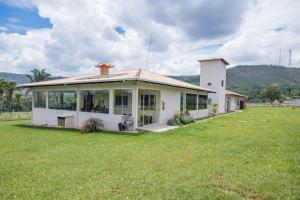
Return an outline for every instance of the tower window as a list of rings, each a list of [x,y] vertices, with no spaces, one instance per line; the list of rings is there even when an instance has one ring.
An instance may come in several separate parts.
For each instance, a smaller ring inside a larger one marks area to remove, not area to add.
[[[211,86],[213,84],[211,83],[207,83],[208,86]]]
[[[223,88],[224,84],[224,80],[221,81],[221,85]]]

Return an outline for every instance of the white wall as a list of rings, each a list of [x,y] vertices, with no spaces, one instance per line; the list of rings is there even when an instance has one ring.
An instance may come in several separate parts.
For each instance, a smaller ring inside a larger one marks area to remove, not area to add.
[[[203,118],[203,117],[207,117],[208,115],[208,109],[200,109],[202,110],[197,110],[189,111],[192,116],[196,119]]]
[[[69,128],[75,128],[76,126],[77,115],[75,114],[78,112],[74,111],[59,110],[53,109],[37,108],[33,108],[32,111],[32,123],[35,125],[43,125],[56,127],[58,123],[57,120],[58,116],[73,116],[73,123],[69,124],[66,123],[66,127]]]
[[[161,89],[161,106],[160,123],[163,124],[167,124],[167,121],[173,117],[177,112],[180,112],[180,91],[163,89],[162,91]],[[163,111],[162,102],[165,102],[165,108]]]
[[[220,60],[212,60],[210,61],[201,61],[200,64],[201,68],[200,77],[200,86],[211,90],[217,92],[215,93],[211,93],[207,96],[212,100],[212,103],[217,103],[218,105],[218,112],[220,113],[224,113],[225,111],[225,98],[226,78],[226,65]],[[221,84],[223,79],[224,83],[223,87]],[[211,83],[211,86],[208,85],[208,83]]]

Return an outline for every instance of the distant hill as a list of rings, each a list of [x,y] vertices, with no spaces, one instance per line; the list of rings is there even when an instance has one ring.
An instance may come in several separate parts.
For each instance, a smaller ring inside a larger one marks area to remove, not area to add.
[[[18,74],[14,73],[0,72],[0,79],[4,79],[14,81],[19,84],[26,83],[28,82],[28,79],[26,78],[26,74]]]
[[[243,66],[238,66],[231,68],[227,70],[227,79],[229,88],[246,89],[250,89],[260,87],[264,87],[273,83],[275,83],[285,88],[285,87],[296,88],[300,88],[300,68],[289,68],[280,66],[260,65],[247,65]]]
[[[30,81],[26,78],[26,74],[9,73],[6,72],[0,72],[0,79],[4,79],[14,81],[18,84],[28,83]],[[61,77],[59,76],[57,77],[52,77],[52,79],[58,79],[63,78],[65,77]]]
[[[288,95],[292,89],[298,89],[300,92],[300,68],[289,68],[280,66],[262,65],[241,65],[227,69],[227,89],[242,93],[248,95],[259,95],[262,89],[267,86],[274,83],[280,85],[283,90],[284,94]],[[194,84],[199,85],[200,80],[199,75],[192,75],[188,76],[171,76],[174,78],[190,82]]]

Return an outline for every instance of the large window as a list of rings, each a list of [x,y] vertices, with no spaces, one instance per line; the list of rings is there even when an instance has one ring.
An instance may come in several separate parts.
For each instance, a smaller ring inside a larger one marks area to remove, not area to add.
[[[189,110],[197,110],[197,95],[195,94],[186,94],[186,109]]]
[[[143,105],[142,108],[144,110],[148,110],[155,111],[156,109],[156,95],[152,94],[141,94],[141,105]]]
[[[34,107],[37,108],[46,108],[46,92],[39,91],[35,91],[37,92],[34,92]]]
[[[207,95],[198,95],[198,110],[203,109],[207,109],[208,99]]]
[[[88,112],[105,113],[109,113],[109,90],[82,90],[80,93],[80,110],[84,112]]]
[[[131,90],[121,89],[117,89],[115,90],[114,91],[114,114],[118,114],[127,115],[132,114],[132,92]]]
[[[49,92],[49,108],[51,109],[70,110],[76,110],[76,92],[74,91],[53,91]]]
[[[180,93],[180,111],[183,112],[184,110],[184,104],[185,106],[184,101],[184,97],[185,97],[184,93]]]

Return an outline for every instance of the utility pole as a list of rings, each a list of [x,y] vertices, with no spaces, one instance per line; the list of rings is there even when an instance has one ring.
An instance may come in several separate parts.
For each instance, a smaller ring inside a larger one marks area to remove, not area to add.
[[[281,47],[279,50],[279,59],[278,66],[281,66]]]
[[[289,56],[288,65],[290,67],[292,63],[291,62],[291,58],[292,50],[290,48],[289,52]]]

